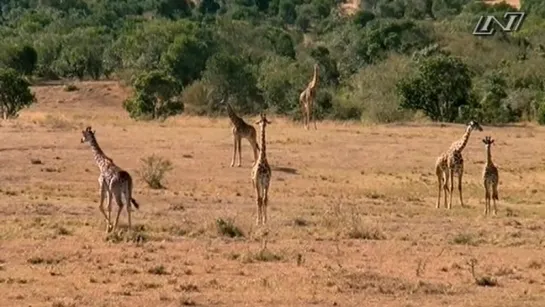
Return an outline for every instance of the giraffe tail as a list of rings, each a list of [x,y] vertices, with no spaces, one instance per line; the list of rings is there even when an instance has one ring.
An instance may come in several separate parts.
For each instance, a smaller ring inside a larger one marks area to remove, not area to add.
[[[128,172],[126,171],[121,171],[120,174],[122,178],[123,176],[126,180],[127,184],[127,191],[130,201],[134,206],[137,209],[141,208],[140,207],[140,206],[132,196],[132,189],[133,185],[132,178]],[[129,206],[129,204],[126,205]]]
[[[132,204],[133,204],[136,209],[139,209],[140,207],[139,205],[134,198],[130,197],[132,198],[130,199]]]

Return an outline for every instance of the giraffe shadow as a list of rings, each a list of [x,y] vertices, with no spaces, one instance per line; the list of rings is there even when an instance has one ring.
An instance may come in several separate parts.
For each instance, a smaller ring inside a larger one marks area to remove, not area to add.
[[[286,167],[273,167],[273,170],[290,174],[298,174],[298,173],[297,169]]]

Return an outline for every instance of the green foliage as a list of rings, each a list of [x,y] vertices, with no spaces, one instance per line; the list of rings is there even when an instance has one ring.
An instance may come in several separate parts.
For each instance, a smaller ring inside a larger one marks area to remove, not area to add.
[[[540,125],[545,125],[545,101],[541,101],[541,102],[539,105],[537,115],[537,120]]]
[[[24,108],[29,106],[36,101],[34,94],[30,90],[30,84],[20,75],[13,69],[9,68],[0,70],[0,112],[3,119],[5,119],[17,117],[19,111]]]
[[[259,69],[258,86],[268,106],[277,113],[286,115],[291,114],[293,110],[299,111],[299,103],[298,98],[301,91],[305,88],[306,84],[311,78],[312,68],[310,65],[304,70],[294,61],[288,58],[279,56],[270,56],[262,62]]]
[[[521,10],[529,14],[536,16],[545,17],[545,4],[543,1],[537,0],[521,0]]]
[[[260,102],[261,98],[257,85],[257,80],[252,65],[247,60],[240,56],[224,53],[217,53],[210,57],[206,64],[206,69],[203,74],[203,80],[210,88],[214,93],[214,97],[218,98],[230,96],[234,98],[239,109],[245,110],[251,112],[257,112],[261,110],[262,106]],[[212,112],[218,110],[212,108]]]
[[[459,112],[459,108],[469,104],[472,83],[470,73],[468,68],[460,59],[453,57],[440,54],[426,58],[419,62],[416,74],[402,79],[398,84],[397,89],[401,97],[401,107],[412,110],[418,110],[422,111],[433,120],[452,122],[457,119]]]
[[[507,89],[507,83],[505,79],[501,74],[495,72],[488,75],[485,82],[485,93],[480,105],[481,112],[480,121],[484,123],[507,123],[516,119],[517,117],[510,105],[506,104],[506,99],[508,96],[506,89]]]
[[[174,39],[173,43],[166,49],[166,51],[161,58],[161,63],[165,70],[169,71],[172,76],[176,77],[183,85],[187,85],[193,81],[200,78],[206,64],[206,62],[210,53],[210,46],[204,41],[195,36],[189,36],[182,34]]]
[[[16,45],[14,46],[10,46],[2,51],[3,53],[1,57],[4,66],[10,68],[15,69],[19,73],[25,75],[31,75],[35,70],[37,63],[37,52],[32,46],[26,45],[20,46]]]
[[[99,1],[81,0],[0,0],[2,15],[0,19],[0,68],[10,68],[30,79],[122,79],[140,86],[124,105],[134,119],[160,118],[179,113],[187,106],[187,111],[198,115],[211,115],[220,111],[217,101],[228,96],[241,113],[255,113],[264,109],[298,119],[301,114],[298,97],[312,77],[312,66],[317,63],[320,67],[320,81],[317,94],[315,115],[320,118],[351,119],[374,122],[389,122],[411,119],[417,110],[433,108],[433,99],[452,90],[455,98],[440,98],[434,103],[445,109],[430,117],[435,120],[460,120],[470,117],[491,123],[539,119],[545,88],[545,31],[545,5],[539,0],[523,0],[522,8],[528,15],[519,32],[505,33],[499,31],[492,37],[475,37],[470,33],[481,14],[493,14],[499,17],[514,9],[505,3],[490,5],[482,1],[462,0],[362,0],[362,9],[354,14],[345,14],[341,1],[331,0],[103,0]],[[451,71],[440,73],[437,81],[421,67],[427,62],[432,70],[453,69],[456,77],[448,81]],[[463,65],[445,60],[452,58],[463,59]],[[419,88],[414,85],[421,81],[431,88]],[[435,59],[445,59],[434,68],[431,62]],[[428,100],[415,102],[422,97]]]
[[[161,71],[155,70],[147,73],[142,73],[135,78],[133,83],[134,91],[133,96],[125,101],[123,105],[131,117],[137,119],[154,119],[163,118],[183,112],[184,104],[176,99],[176,95],[180,92],[180,87],[176,80],[171,76]]]

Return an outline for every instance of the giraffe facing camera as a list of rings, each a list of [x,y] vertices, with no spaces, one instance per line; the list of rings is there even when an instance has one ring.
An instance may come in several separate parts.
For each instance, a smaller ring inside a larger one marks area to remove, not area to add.
[[[497,215],[497,206],[496,201],[499,200],[498,190],[499,178],[499,173],[497,168],[492,161],[491,148],[492,144],[494,144],[494,140],[490,136],[486,136],[482,141],[485,145],[486,153],[486,161],[484,166],[482,175],[483,179],[483,183],[485,191],[485,209],[484,214],[487,215],[490,213],[491,206],[491,201],[493,202],[494,210],[494,215]]]

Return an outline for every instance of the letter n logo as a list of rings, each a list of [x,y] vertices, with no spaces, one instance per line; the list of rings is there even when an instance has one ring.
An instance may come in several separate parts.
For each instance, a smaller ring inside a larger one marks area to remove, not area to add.
[[[525,12],[506,12],[503,17],[503,21],[507,23],[505,25],[492,15],[488,16],[481,16],[478,21],[473,31],[473,35],[480,36],[490,36],[494,34],[496,30],[494,24],[500,28],[504,32],[509,32],[518,31],[521,25],[525,18]]]

